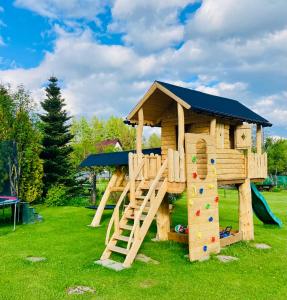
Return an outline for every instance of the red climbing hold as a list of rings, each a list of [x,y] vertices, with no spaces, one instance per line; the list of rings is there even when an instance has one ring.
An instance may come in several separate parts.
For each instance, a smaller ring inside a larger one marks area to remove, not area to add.
[[[195,179],[197,178],[197,173],[195,172],[194,171],[192,175],[194,180]]]
[[[219,197],[217,195],[215,198],[215,202],[218,203],[219,201]]]
[[[211,241],[213,244],[216,240],[217,239],[213,236],[211,239]]]
[[[200,210],[197,210],[196,212],[196,216],[200,216]]]

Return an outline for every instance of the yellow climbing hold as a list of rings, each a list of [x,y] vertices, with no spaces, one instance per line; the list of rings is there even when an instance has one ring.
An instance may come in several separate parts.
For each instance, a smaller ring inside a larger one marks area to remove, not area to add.
[[[197,193],[197,189],[195,185],[191,185],[191,196],[194,197],[195,197]]]
[[[208,187],[209,189],[213,189],[214,187],[214,185],[213,184],[209,184]]]
[[[197,238],[200,239],[201,239],[202,235],[202,233],[200,232],[197,233]]]

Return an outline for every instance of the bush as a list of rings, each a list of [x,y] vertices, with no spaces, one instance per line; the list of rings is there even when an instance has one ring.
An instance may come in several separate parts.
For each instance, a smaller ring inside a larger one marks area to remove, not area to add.
[[[283,190],[279,187],[274,187],[270,190],[273,192],[280,192]]]
[[[78,197],[73,197],[69,199],[67,205],[72,206],[78,207],[85,206],[86,206],[90,205],[90,197],[86,197],[76,196]]]
[[[61,185],[55,185],[48,190],[47,195],[45,199],[45,204],[48,206],[63,206],[68,204],[68,200],[67,189],[65,186]]]

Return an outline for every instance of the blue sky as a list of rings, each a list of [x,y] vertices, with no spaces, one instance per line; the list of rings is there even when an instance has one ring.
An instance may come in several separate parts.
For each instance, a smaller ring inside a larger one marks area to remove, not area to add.
[[[160,0],[156,1],[136,0],[107,0],[103,1],[85,0],[23,0],[7,1],[1,0],[0,5],[0,79],[2,83],[10,83],[13,87],[23,83],[31,92],[36,102],[43,100],[43,88],[50,74],[57,76],[61,81],[68,108],[73,115],[90,117],[94,115],[105,118],[112,114],[125,117],[154,80],[166,81],[210,93],[240,100],[273,123],[273,128],[268,130],[268,134],[287,137],[287,22],[285,14],[287,10],[287,2],[283,0],[270,1],[266,0],[241,1],[217,0],[190,1],[186,0]]]

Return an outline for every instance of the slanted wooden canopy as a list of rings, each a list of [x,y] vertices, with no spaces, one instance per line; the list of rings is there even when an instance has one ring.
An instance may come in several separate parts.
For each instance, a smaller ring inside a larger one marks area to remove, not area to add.
[[[165,111],[169,109],[170,105],[175,101],[176,102],[186,109],[190,109],[198,113],[206,114],[239,121],[261,125],[262,127],[273,126],[270,122],[257,114],[239,102],[238,101],[222,97],[212,95],[189,89],[158,81],[155,81],[151,87],[141,100],[130,113],[127,118],[127,121],[132,124],[138,124],[138,113],[142,108],[144,112],[144,124],[147,125],[159,126]]]

